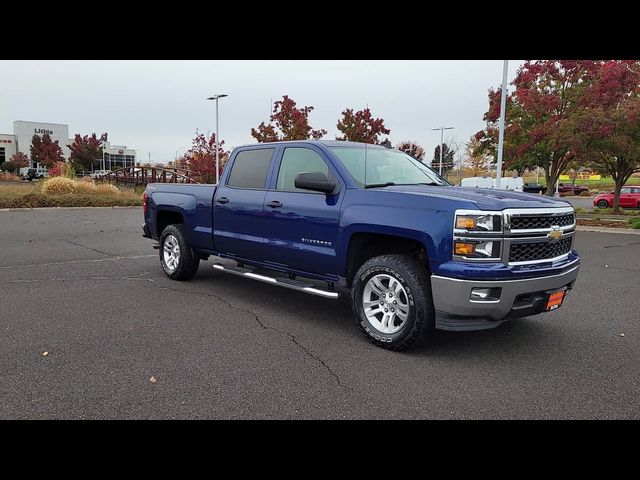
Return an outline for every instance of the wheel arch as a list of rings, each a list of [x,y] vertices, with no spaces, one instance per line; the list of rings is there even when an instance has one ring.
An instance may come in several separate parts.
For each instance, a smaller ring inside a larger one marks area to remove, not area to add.
[[[410,230],[393,231],[372,229],[363,229],[352,232],[349,236],[346,251],[346,264],[344,268],[347,286],[351,287],[355,275],[359,268],[368,260],[377,256],[388,254],[401,254],[416,258],[427,271],[433,270],[429,264],[429,253],[433,251],[433,242],[427,234]]]

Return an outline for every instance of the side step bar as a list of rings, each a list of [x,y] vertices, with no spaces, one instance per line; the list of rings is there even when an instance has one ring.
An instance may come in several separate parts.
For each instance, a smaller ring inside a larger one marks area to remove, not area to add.
[[[285,278],[276,278],[257,274],[248,269],[238,267],[226,266],[215,262],[212,267],[217,270],[252,279],[282,287],[287,288],[314,295],[321,296],[325,298],[336,299],[339,297],[339,293],[315,288],[313,284],[300,282],[298,281]]]

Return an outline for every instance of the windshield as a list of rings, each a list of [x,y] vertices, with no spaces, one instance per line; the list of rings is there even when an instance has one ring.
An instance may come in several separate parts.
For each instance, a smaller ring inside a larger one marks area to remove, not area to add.
[[[353,178],[361,187],[369,187],[393,185],[413,185],[418,184],[441,185],[451,185],[447,181],[427,166],[398,150],[377,148],[353,147],[338,147],[330,148],[342,162]]]

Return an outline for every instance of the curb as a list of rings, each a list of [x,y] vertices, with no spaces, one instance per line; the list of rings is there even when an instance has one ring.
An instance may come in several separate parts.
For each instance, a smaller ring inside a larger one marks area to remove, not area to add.
[[[603,227],[587,226],[583,226],[579,225],[576,227],[577,231],[584,231],[602,233],[626,234],[635,235],[640,235],[640,230],[636,229],[611,228]]]

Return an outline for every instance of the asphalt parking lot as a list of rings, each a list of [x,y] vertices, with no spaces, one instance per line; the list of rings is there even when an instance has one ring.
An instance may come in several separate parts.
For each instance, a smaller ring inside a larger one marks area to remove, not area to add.
[[[584,256],[578,283],[559,311],[510,322],[492,331],[456,333],[437,332],[428,347],[399,354],[374,347],[361,335],[353,321],[347,295],[335,302],[216,272],[204,261],[196,277],[188,282],[172,282],[164,276],[151,241],[141,237],[142,210],[132,209],[25,210],[0,212],[0,419],[354,419],[358,418],[497,419],[640,419],[640,326],[638,286],[640,267],[640,235],[578,232],[577,248]]]

